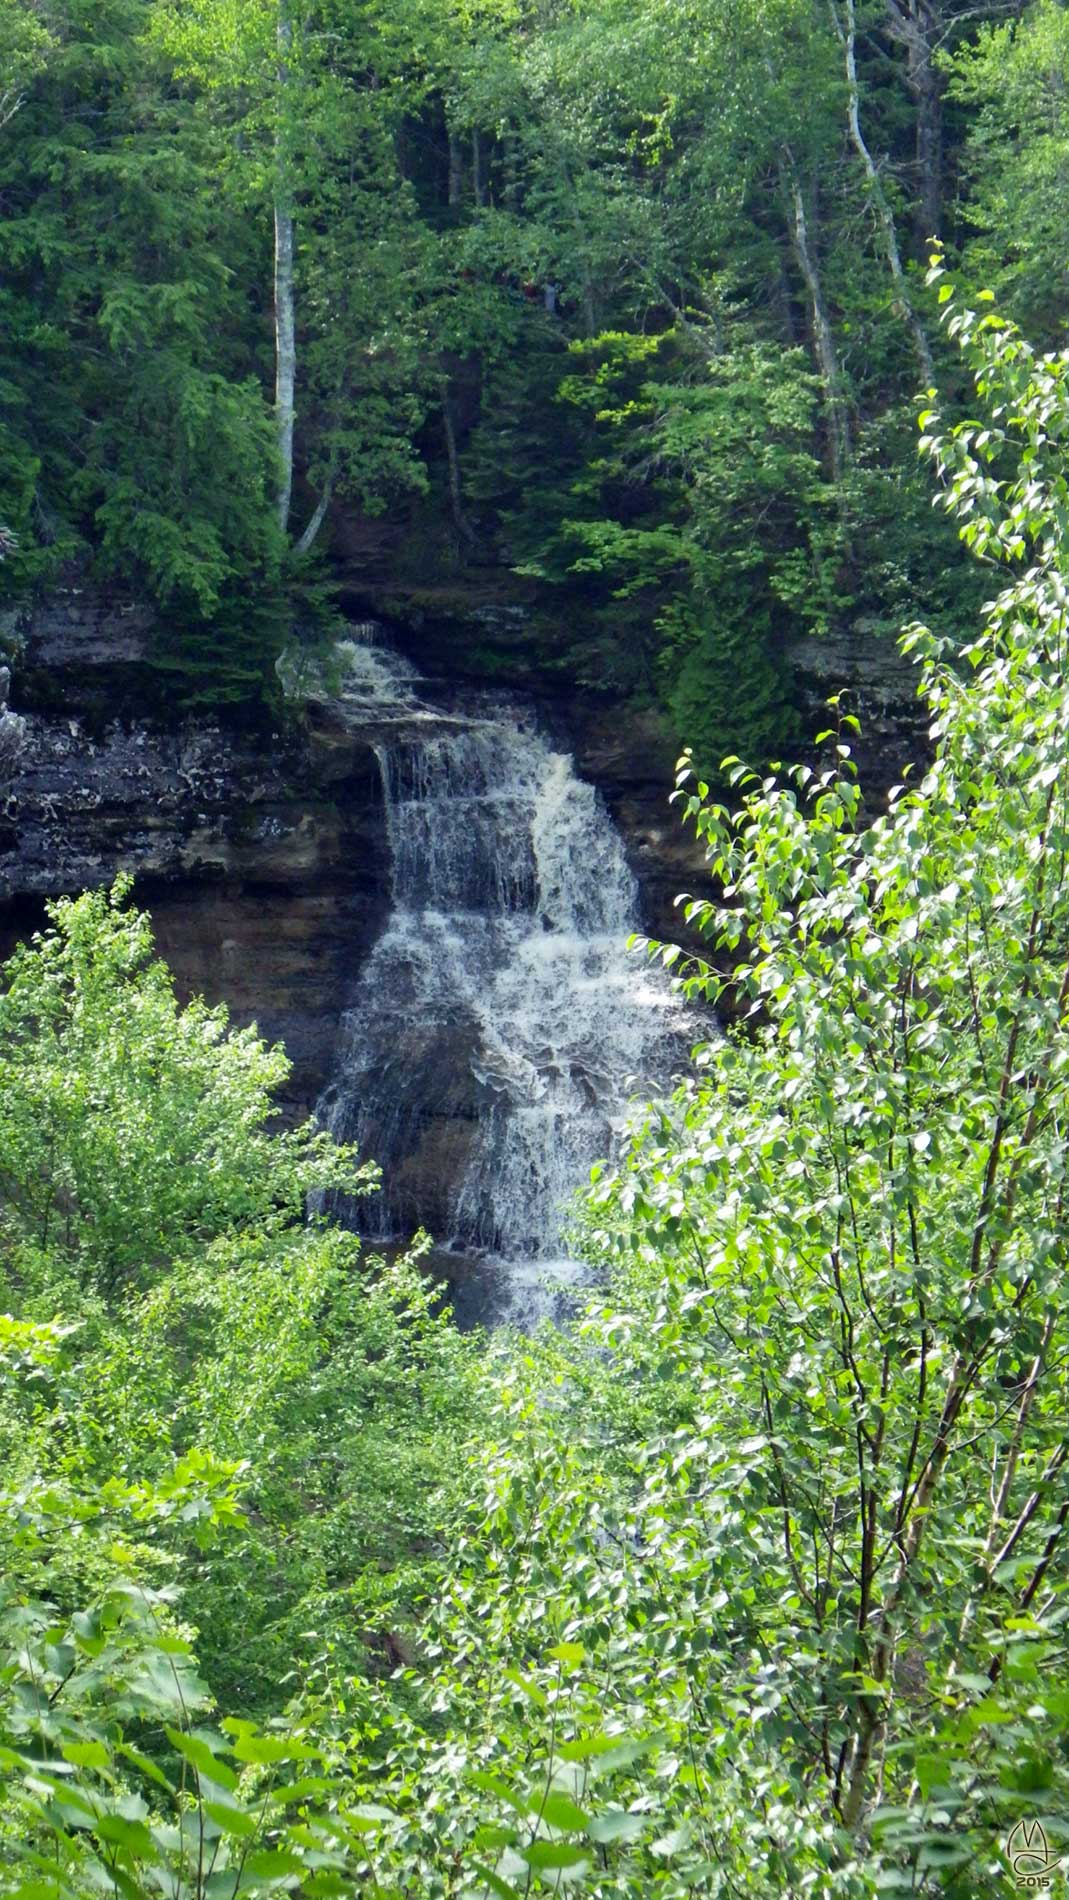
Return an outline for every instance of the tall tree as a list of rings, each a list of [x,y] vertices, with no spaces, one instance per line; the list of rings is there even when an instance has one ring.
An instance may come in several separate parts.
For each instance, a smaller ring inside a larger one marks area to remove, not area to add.
[[[272,194],[274,241],[275,406],[278,434],[279,465],[278,518],[282,532],[287,532],[292,497],[296,367],[296,325],[294,283],[294,164],[293,31],[290,0],[278,0],[276,35],[278,54],[275,147],[275,172]]]
[[[894,215],[877,166],[868,147],[861,125],[861,101],[856,52],[857,29],[854,0],[844,0],[841,14],[836,0],[829,0],[832,20],[843,51],[847,83],[847,113],[851,138],[863,166],[868,194],[877,223],[895,293],[895,310],[909,330],[916,359],[920,386],[926,390],[933,382],[933,361],[926,333],[914,306],[903,268]],[[933,239],[939,234],[933,223],[931,235]]]
[[[949,36],[950,7],[937,0],[886,0],[888,34],[905,50],[907,82],[915,111],[915,188],[914,241],[918,256],[924,257],[932,242],[942,235],[944,151],[943,146],[943,103],[944,75],[938,58]]]
[[[984,26],[974,40],[958,47],[947,80],[953,102],[969,112],[969,131],[962,159],[967,186],[960,213],[970,234],[966,253],[970,270],[1011,300],[1016,314],[1054,344],[1065,334],[1066,256],[1061,208],[1069,177],[1069,18],[1063,8],[1044,0],[1017,20]]]
[[[256,255],[239,218],[213,183],[208,153],[187,103],[175,96],[166,61],[142,34],[143,9],[124,0],[89,5],[70,0],[42,71],[25,87],[22,108],[0,136],[0,205],[6,256],[3,302],[3,412],[0,418],[0,468],[6,521],[19,547],[5,567],[15,580],[32,578],[84,537],[91,555],[168,602],[175,617],[211,615],[234,584],[277,567],[278,544],[263,506],[272,458],[263,405],[251,370],[244,281]]]

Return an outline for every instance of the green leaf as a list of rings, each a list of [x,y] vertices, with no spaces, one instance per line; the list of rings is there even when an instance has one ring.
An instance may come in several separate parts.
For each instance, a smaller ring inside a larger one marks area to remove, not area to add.
[[[120,1742],[116,1748],[116,1754],[128,1760],[152,1781],[172,1794],[176,1792],[174,1785],[158,1765],[147,1756],[127,1742]]]
[[[634,1841],[645,1832],[649,1824],[648,1817],[620,1810],[610,1810],[591,1818],[587,1830],[591,1838],[600,1844],[611,1844]]]
[[[61,1751],[65,1760],[76,1766],[105,1770],[111,1767],[112,1763],[111,1751],[106,1744],[100,1741],[88,1741],[86,1742],[61,1742]]]
[[[231,1751],[237,1760],[250,1765],[272,1765],[285,1762],[318,1759],[321,1751],[294,1738],[279,1738],[243,1731],[236,1736],[231,1746]]]
[[[300,1874],[306,1870],[307,1863],[303,1856],[283,1850],[282,1849],[255,1849],[244,1861],[244,1871],[250,1878],[275,1879]]]
[[[541,1801],[532,1800],[528,1805],[531,1811],[540,1811],[543,1819],[553,1828],[565,1831],[580,1831],[588,1827],[589,1817],[565,1791],[551,1790]]]
[[[165,1733],[172,1746],[188,1761],[194,1766],[198,1774],[221,1787],[232,1791],[238,1786],[238,1777],[229,1764],[221,1759],[203,1738],[166,1726]]]
[[[397,1817],[393,1811],[386,1807],[369,1803],[363,1803],[343,1809],[341,1817],[350,1827],[359,1832],[371,1832],[395,1821]]]
[[[238,1805],[205,1799],[203,1803],[204,1812],[226,1833],[242,1839],[252,1839],[260,1830],[261,1823],[259,1811],[251,1811]]]
[[[332,1784],[326,1776],[308,1776],[289,1783],[277,1785],[270,1790],[266,1797],[269,1806],[278,1806],[301,1802],[322,1797],[330,1791]]]
[[[533,1705],[540,1710],[545,1710],[548,1705],[546,1695],[537,1684],[521,1675],[519,1671],[509,1666],[503,1672],[504,1678],[517,1686]]]
[[[556,1752],[563,1760],[571,1762],[581,1762],[597,1756],[604,1756],[612,1753],[618,1746],[617,1739],[599,1734],[592,1734],[559,1744]]]
[[[587,1850],[571,1843],[536,1840],[527,1847],[518,1850],[521,1859],[537,1871],[568,1869],[589,1864],[590,1856]]]
[[[150,1832],[143,1822],[128,1819],[114,1812],[100,1817],[95,1826],[95,1831],[100,1840],[123,1847],[139,1855],[154,1855],[154,1844]]]
[[[546,1653],[548,1658],[569,1665],[577,1665],[582,1663],[586,1653],[583,1645],[578,1643],[562,1642],[550,1648]]]
[[[472,1862],[473,1871],[491,1891],[502,1900],[522,1900],[518,1890],[493,1870],[478,1862]]]
[[[529,1805],[526,1798],[512,1789],[503,1780],[484,1771],[472,1771],[468,1778],[473,1785],[483,1791],[494,1795],[522,1816],[526,1816],[529,1810]]]

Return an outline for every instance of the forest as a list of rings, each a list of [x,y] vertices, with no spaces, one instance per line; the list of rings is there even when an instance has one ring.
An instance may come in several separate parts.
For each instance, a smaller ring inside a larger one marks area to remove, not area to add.
[[[0,1887],[11,1900],[476,1900],[565,1894],[597,1900],[871,1900],[893,1894],[984,1900],[1069,1879],[1069,354],[1065,342],[1069,11],[946,0],[396,0],[0,0],[0,652],[17,670],[19,613],[73,573],[152,605],[164,704],[259,732],[284,719],[279,658],[330,655],[370,525],[381,522],[401,593],[521,590],[528,671],[609,698],[622,722],[652,708],[681,754],[674,805],[707,867],[673,942],[633,945],[694,1007],[693,1056],[673,1092],[618,1105],[627,1131],[574,1199],[572,1245],[586,1275],[569,1314],[532,1331],[460,1329],[427,1269],[429,1236],[379,1248],[331,1214],[379,1191],[380,1163],[312,1119],[279,1120],[287,1051],[174,982],[133,877],[58,897],[0,969]],[[897,642],[910,661],[927,748],[883,801],[865,795],[848,697],[807,731],[790,658],[800,638],[834,635],[856,653]]]
[[[951,403],[964,393],[923,278],[937,236],[977,288],[992,289],[1038,348],[1060,341],[1065,282],[1061,205],[1066,150],[1064,9],[938,0],[765,0],[612,0],[521,8],[503,0],[405,0],[393,9],[331,0],[6,0],[0,25],[0,230],[4,259],[0,384],[0,590],[9,601],[80,558],[164,607],[159,657],[169,692],[214,707],[271,698],[282,644],[329,631],[340,544],[353,520],[393,524],[392,565],[415,585],[461,592],[490,569],[525,578],[535,608],[529,646],[545,671],[652,702],[711,770],[729,750],[766,757],[798,737],[789,651],[799,636],[838,628],[863,645],[924,616],[966,634],[984,594],[917,461],[916,396],[937,380]]]

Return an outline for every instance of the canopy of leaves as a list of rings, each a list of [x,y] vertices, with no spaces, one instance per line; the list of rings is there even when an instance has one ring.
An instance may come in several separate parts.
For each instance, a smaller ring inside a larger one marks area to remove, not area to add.
[[[944,518],[930,511],[904,416],[935,361],[954,400],[953,372],[920,277],[926,244],[937,227],[1046,342],[1060,338],[1063,13],[1040,3],[1010,23],[999,6],[793,1],[560,5],[371,0],[11,0],[0,28],[0,317],[0,583],[9,595],[43,583],[71,556],[118,576],[162,606],[158,662],[184,700],[223,705],[273,693],[276,655],[293,630],[324,625],[323,590],[369,541],[403,580],[476,595],[489,567],[537,578],[534,664],[653,703],[710,771],[725,747],[768,758],[794,731],[793,640],[828,626],[862,646],[920,611],[968,627],[980,593]],[[274,404],[281,293],[274,260],[276,215],[292,222],[296,429],[291,541],[277,523],[279,440]],[[600,404],[576,403],[576,386],[606,367],[606,351],[621,373]]]

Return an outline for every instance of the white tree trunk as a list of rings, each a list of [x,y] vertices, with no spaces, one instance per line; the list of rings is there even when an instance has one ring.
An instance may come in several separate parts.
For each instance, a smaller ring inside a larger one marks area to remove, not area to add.
[[[289,521],[293,476],[294,406],[296,374],[296,333],[293,271],[294,245],[293,193],[289,119],[291,108],[289,98],[292,27],[287,0],[279,0],[277,39],[279,57],[278,76],[278,127],[276,135],[276,169],[274,199],[274,309],[276,356],[275,407],[280,467],[277,510],[280,525],[285,533]]]
[[[788,211],[788,223],[795,256],[808,291],[813,339],[825,392],[831,474],[834,480],[839,481],[849,460],[849,436],[842,381],[832,326],[824,300],[818,265],[810,240],[804,197],[790,148],[784,147],[781,154],[781,183]]]
[[[332,498],[334,482],[334,473],[333,468],[328,475],[315,510],[297,544],[297,553],[302,556],[309,552],[318,534],[324,520]]]
[[[843,48],[847,82],[847,114],[851,138],[865,172],[870,200],[879,226],[886,258],[895,289],[895,310],[910,331],[921,384],[926,390],[932,383],[934,375],[931,354],[924,328],[912,304],[901,260],[893,214],[873,159],[865,141],[860,122],[860,95],[856,64],[856,26],[854,0],[844,0],[845,23],[840,19],[835,0],[829,0],[832,22]]]

